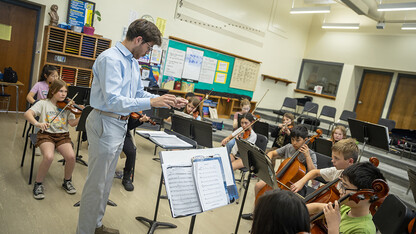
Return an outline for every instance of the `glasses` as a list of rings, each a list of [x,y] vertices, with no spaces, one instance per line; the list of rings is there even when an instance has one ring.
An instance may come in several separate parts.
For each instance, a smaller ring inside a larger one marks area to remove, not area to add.
[[[148,47],[148,48],[147,52],[151,52],[153,48],[152,47],[147,41],[146,43]]]
[[[354,189],[346,188],[344,184],[343,185],[342,181],[339,181],[341,191],[343,192],[341,193],[346,193],[347,190],[352,191],[358,191],[361,189]]]

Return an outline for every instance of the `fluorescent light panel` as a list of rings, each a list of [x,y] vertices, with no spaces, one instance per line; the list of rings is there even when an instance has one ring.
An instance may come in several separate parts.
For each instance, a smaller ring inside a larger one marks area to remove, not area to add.
[[[416,10],[416,2],[408,2],[404,3],[397,3],[379,4],[378,7],[377,11],[403,11]]]
[[[359,29],[359,23],[323,23],[322,26],[322,28],[327,29]]]
[[[404,23],[401,28],[403,30],[416,30],[416,23]]]
[[[329,13],[330,11],[330,6],[322,6],[320,7],[308,7],[296,8],[292,8],[290,12],[292,14],[300,14],[317,13]]]

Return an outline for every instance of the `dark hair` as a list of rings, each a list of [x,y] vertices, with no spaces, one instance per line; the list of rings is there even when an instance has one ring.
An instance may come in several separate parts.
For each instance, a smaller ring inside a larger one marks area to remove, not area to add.
[[[307,128],[303,125],[298,125],[294,127],[293,127],[291,131],[290,136],[292,138],[297,138],[299,137],[304,139],[308,137],[308,132]]]
[[[56,94],[62,87],[66,87],[67,88],[66,82],[62,80],[58,79],[59,80],[54,80],[50,86],[47,96],[48,99],[51,99],[55,93]]]
[[[47,77],[52,74],[52,72],[56,71],[58,72],[57,68],[55,66],[49,65],[44,65],[44,66],[40,75],[39,81],[46,81]]]
[[[360,162],[362,163],[357,163],[350,166],[343,171],[342,176],[342,177],[346,177],[351,184],[355,186],[359,189],[370,189],[372,188],[372,184],[374,180],[379,179],[385,180],[385,178],[379,169],[369,162]]]
[[[193,92],[189,92],[185,94],[185,99],[186,99],[196,96]]]
[[[245,118],[245,119],[249,120],[250,123],[254,121],[255,120],[253,115],[250,113],[246,113],[244,114],[243,114],[240,120],[241,122],[241,119]]]
[[[251,234],[292,234],[300,232],[310,232],[310,223],[308,210],[304,202],[292,192],[284,190],[274,190],[267,192],[262,196],[259,199],[254,211],[254,218],[252,226]]]
[[[133,21],[129,26],[126,36],[127,41],[131,41],[136,37],[140,36],[142,37],[144,42],[152,42],[160,47],[161,43],[161,33],[157,27],[156,25],[151,22],[144,19],[140,19]]]
[[[193,108],[197,107],[200,102],[201,101],[198,96],[193,96],[188,100],[188,104],[191,104],[195,107]],[[187,108],[185,108],[184,111],[185,113],[189,114],[191,114],[187,112]],[[195,111],[200,109],[200,107],[198,107],[199,108],[195,110]]]

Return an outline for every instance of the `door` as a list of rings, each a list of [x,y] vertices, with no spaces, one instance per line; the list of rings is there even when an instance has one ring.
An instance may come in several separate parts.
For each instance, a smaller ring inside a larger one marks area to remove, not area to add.
[[[389,73],[365,70],[363,75],[363,79],[361,84],[360,93],[357,101],[355,110],[357,114],[357,119],[374,123],[378,123],[379,118],[380,118],[382,113],[393,74]]]
[[[407,75],[399,74],[398,82],[394,96],[392,101],[391,108],[389,115],[389,119],[396,120],[396,128],[407,129],[411,129],[415,130],[416,128],[416,76]]]
[[[3,73],[5,67],[11,67],[17,72],[18,80],[25,85],[19,87],[19,110],[22,111],[26,110],[26,96],[31,87],[30,86],[31,73],[33,61],[35,36],[38,18],[39,7],[26,6],[27,3],[0,0],[0,24],[11,26],[11,35],[10,40],[4,40],[0,39],[0,69]],[[9,110],[16,110],[16,92],[15,87],[5,87],[5,93],[11,94],[11,100]]]

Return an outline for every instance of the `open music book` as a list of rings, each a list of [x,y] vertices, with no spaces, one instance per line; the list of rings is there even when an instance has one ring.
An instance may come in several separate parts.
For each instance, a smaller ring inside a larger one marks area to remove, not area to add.
[[[172,215],[174,217],[178,217],[192,215],[223,206],[228,204],[235,198],[229,195],[229,189],[227,185],[227,178],[223,165],[223,158],[219,155],[198,155],[190,158],[188,152],[198,150],[187,150],[182,152],[189,161],[188,163],[181,162],[175,163],[172,161],[164,163],[164,159],[171,153],[176,151],[165,152],[161,152],[161,156],[162,168],[165,181],[165,185],[170,204]],[[233,185],[235,186],[234,178],[232,178]],[[226,169],[232,169],[227,166]]]

